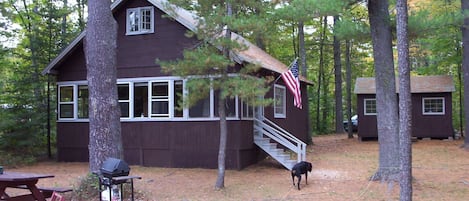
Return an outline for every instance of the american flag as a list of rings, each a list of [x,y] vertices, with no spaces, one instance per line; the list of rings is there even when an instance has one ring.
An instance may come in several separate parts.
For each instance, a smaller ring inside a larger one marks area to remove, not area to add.
[[[302,109],[301,94],[299,76],[299,69],[297,59],[295,59],[295,60],[292,64],[290,69],[282,74],[282,78],[288,88],[294,96],[294,105],[298,108]]]

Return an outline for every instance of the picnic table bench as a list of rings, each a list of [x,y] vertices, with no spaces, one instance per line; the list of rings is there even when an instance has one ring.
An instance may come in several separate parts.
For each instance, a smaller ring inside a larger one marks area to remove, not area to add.
[[[21,201],[26,201],[33,200],[44,201],[48,198],[51,197],[54,192],[68,192],[73,190],[71,188],[53,187],[38,187],[37,184],[39,179],[48,178],[54,177],[54,175],[48,174],[25,173],[23,172],[13,172],[7,171],[0,175],[0,200],[5,200],[12,201],[16,200]],[[27,194],[15,196],[10,196],[5,192],[7,188],[13,188],[26,189],[30,191],[30,194]]]

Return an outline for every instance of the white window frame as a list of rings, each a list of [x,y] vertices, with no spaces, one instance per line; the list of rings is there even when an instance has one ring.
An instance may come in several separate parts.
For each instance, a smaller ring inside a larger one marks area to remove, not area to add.
[[[78,84],[73,88],[77,88],[73,90],[77,92],[74,92],[75,101],[74,102],[76,103],[74,108],[74,112],[76,117],[74,118],[83,119],[89,119],[89,112],[87,113],[88,115],[88,117],[81,117],[79,116],[80,106],[79,108],[80,104],[79,103],[80,99],[79,95],[80,91],[80,86],[85,86],[88,91],[88,97],[89,95],[89,86],[86,84]],[[88,103],[87,108],[89,108],[89,101]],[[89,100],[89,96],[88,99]]]
[[[143,7],[131,8],[127,9],[126,16],[126,35],[136,35],[143,34],[154,33],[154,23],[155,25],[154,16],[154,7],[152,6],[146,6],[148,7]],[[143,29],[143,25],[144,23],[142,20],[142,16],[141,16],[143,11],[150,11],[150,20],[149,25],[150,23],[150,28],[148,29]],[[138,30],[134,31],[131,24],[132,23],[131,16],[130,18],[131,13],[136,13],[139,20],[137,26],[138,26]]]
[[[445,98],[443,97],[423,97],[422,100],[422,114],[425,115],[445,115]],[[425,101],[428,100],[441,100],[442,108],[441,107],[442,111],[440,112],[426,112],[426,108]]]
[[[273,107],[274,111],[274,118],[286,118],[286,87],[281,85],[275,84],[274,87],[274,103]],[[279,109],[278,107],[277,109],[277,102],[276,104],[277,99],[277,95],[280,95],[282,100],[282,104]]]
[[[129,97],[129,99],[128,100],[124,100],[118,99],[119,105],[121,104],[119,103],[127,103],[129,104],[128,108],[129,107],[128,111],[129,113],[129,117],[119,117],[122,119],[128,119],[133,118],[133,100],[132,102],[133,93],[130,92],[133,92],[133,83],[129,82],[119,82],[116,84],[121,85],[128,85],[129,93],[128,91]]]
[[[189,117],[189,108],[185,107],[182,111],[182,117],[175,117],[175,90],[174,92],[175,82],[182,81],[182,97],[187,96],[188,92],[186,85],[187,80],[180,77],[172,76],[167,76],[165,77],[153,77],[131,78],[122,78],[117,80],[117,84],[128,84],[129,88],[129,100],[117,100],[120,102],[129,102],[129,117],[120,117],[121,121],[197,121],[201,120],[208,121],[215,121],[219,119],[219,117],[215,115],[215,93],[212,87],[210,93],[208,98],[210,102],[210,107],[209,116],[205,117]],[[57,102],[58,106],[57,113],[57,120],[62,122],[75,121],[89,121],[89,118],[78,118],[78,87],[82,85],[87,85],[87,81],[67,81],[65,82],[57,82],[58,92]],[[152,106],[151,104],[155,97],[152,97],[151,86],[155,83],[161,82],[168,83],[168,96],[164,99],[168,101],[168,115],[162,116],[151,114],[152,110]],[[148,88],[146,89],[148,93],[147,92],[148,103],[145,104],[149,113],[143,117],[134,115],[135,97],[135,87],[136,83],[146,83]],[[60,101],[60,87],[73,87],[73,101],[64,102]],[[60,104],[73,104],[73,117],[67,118],[60,118]],[[240,116],[242,112],[239,111],[241,106],[239,105],[241,101],[239,97],[235,97],[235,116],[227,117],[227,120],[236,120],[241,119]]]
[[[58,88],[58,106],[57,111],[58,109],[58,113],[57,115],[58,119],[66,120],[77,119],[78,114],[77,113],[78,106],[77,101],[77,93],[78,95],[77,85],[74,85],[68,84],[66,85],[60,85]],[[71,87],[72,89],[72,100],[70,101],[61,101],[61,88],[65,88],[66,87]],[[61,105],[72,105],[72,117],[61,117]]]
[[[367,108],[368,104],[367,106],[368,101],[374,101],[375,103],[375,110],[377,110],[376,99],[374,98],[367,98],[369,99],[364,99],[363,103],[364,105],[364,115],[376,115],[376,112],[372,113],[371,112],[367,112]]]
[[[250,105],[246,102],[242,100],[241,103],[241,118],[244,119],[254,119],[255,115],[255,109],[256,107]]]
[[[172,111],[170,103],[173,98],[173,96],[171,96],[172,91],[171,93],[172,88],[169,81],[167,80],[159,80],[155,81],[151,81],[149,85],[149,113],[151,118],[169,118],[173,115],[171,115]],[[152,90],[154,82],[155,83],[159,83],[166,84],[168,94],[165,96],[159,96],[153,95],[153,90]],[[159,114],[153,113],[153,102],[166,102],[168,107],[167,109],[168,111],[167,113],[163,113]]]

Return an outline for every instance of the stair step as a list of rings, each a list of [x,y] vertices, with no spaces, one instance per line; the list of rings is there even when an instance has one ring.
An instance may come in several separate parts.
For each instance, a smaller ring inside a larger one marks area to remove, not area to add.
[[[285,167],[290,170],[291,170],[293,166],[297,163],[297,160],[292,160],[292,157],[296,158],[293,153],[300,154],[296,152],[291,144],[283,144],[286,142],[281,140],[286,138],[280,134],[286,134],[291,135],[287,132],[282,130],[277,130],[278,126],[272,127],[269,125],[262,123],[264,122],[258,123],[257,120],[254,126],[254,133],[253,137],[254,143],[274,159],[276,160]],[[267,137],[271,135],[276,136],[271,138]],[[279,148],[281,144],[286,147]],[[288,149],[287,152],[284,148]],[[270,122],[269,124],[275,124]]]

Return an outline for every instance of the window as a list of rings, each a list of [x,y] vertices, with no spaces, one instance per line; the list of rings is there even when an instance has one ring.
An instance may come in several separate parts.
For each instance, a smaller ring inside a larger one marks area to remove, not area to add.
[[[126,34],[129,35],[152,33],[154,32],[154,9],[151,5],[150,7],[146,7],[132,8],[127,10],[127,20]]]
[[[59,118],[74,118],[74,87],[72,86],[60,86],[59,89],[59,114]]]
[[[151,111],[151,117],[169,117],[169,89],[168,87],[169,85],[167,81],[163,82],[152,82],[151,85]]]
[[[118,102],[121,112],[120,116],[123,121],[136,121],[167,120],[176,119],[180,120],[197,119],[202,119],[216,120],[219,116],[218,112],[219,92],[212,89],[210,83],[211,79],[205,80],[201,87],[196,87],[193,89],[189,89],[185,86],[187,81],[176,77],[166,77],[164,78],[137,78],[129,79],[127,78],[119,79],[117,83]],[[84,121],[89,119],[89,89],[85,81],[78,81],[74,82],[58,82],[58,120],[68,121],[72,120],[79,121]],[[226,99],[225,104],[227,118],[235,118],[239,117],[240,106],[238,102],[238,96]],[[191,92],[206,95],[194,105],[189,108],[185,108],[183,102],[183,96]],[[245,117],[252,118],[254,114],[254,108],[246,105],[243,112]]]
[[[135,83],[134,84],[134,90],[133,88],[134,94],[133,100],[134,102],[134,106],[133,110],[134,112],[133,117],[144,117],[148,116],[148,83],[146,82],[137,82]]]
[[[173,95],[173,116],[176,117],[183,117],[183,81],[181,80],[176,80],[175,82],[174,80]]]
[[[376,115],[377,112],[376,107],[376,99],[364,99],[364,106],[365,110],[364,113],[366,115]]]
[[[444,105],[445,105],[444,98],[442,97],[437,97],[435,98],[424,98],[422,99],[423,113],[425,115],[441,115],[445,114]]]
[[[121,111],[121,117],[124,118],[129,118],[130,116],[130,88],[128,83],[124,84],[118,84],[118,99]]]
[[[275,85],[274,88],[274,117],[277,118],[285,118],[286,116],[286,90],[284,86],[279,85]]]
[[[87,119],[89,116],[89,95],[88,86],[86,85],[78,85],[78,118],[83,119]]]
[[[236,114],[237,109],[236,104],[236,99],[227,97],[225,101],[225,109],[226,117],[234,117],[238,116]],[[218,117],[219,117],[218,107],[219,101],[219,92],[217,91],[214,96],[214,106],[215,116]]]
[[[254,118],[254,109],[256,109],[252,106],[251,106],[244,101],[242,101],[242,118]]]

